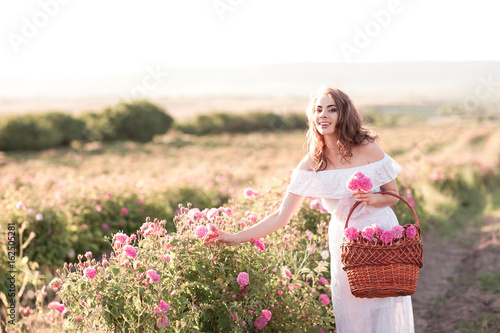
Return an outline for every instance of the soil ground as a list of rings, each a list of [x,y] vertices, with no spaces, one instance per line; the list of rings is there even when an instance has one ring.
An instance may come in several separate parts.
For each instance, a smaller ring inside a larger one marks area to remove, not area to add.
[[[415,324],[415,332],[419,333],[458,332],[500,332],[500,291],[483,290],[481,278],[486,273],[492,273],[493,279],[499,279],[500,265],[500,241],[497,236],[500,230],[500,218],[486,217],[485,224],[480,234],[472,232],[465,235],[460,239],[454,239],[446,240],[433,236],[432,230],[423,235],[424,247],[424,266],[421,270],[416,293],[412,296]],[[500,280],[491,281],[497,290],[500,285]]]

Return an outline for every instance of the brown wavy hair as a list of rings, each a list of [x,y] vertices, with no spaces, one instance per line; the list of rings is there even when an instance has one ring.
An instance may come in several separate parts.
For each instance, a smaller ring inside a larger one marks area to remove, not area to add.
[[[338,119],[335,127],[335,131],[338,135],[337,145],[342,156],[341,163],[348,163],[353,155],[351,150],[356,146],[361,145],[364,141],[373,142],[380,139],[379,137],[371,135],[369,131],[363,127],[362,117],[347,94],[338,89],[330,87],[321,87],[317,94],[312,98],[306,111],[309,127],[307,131],[307,143],[309,151],[309,156],[313,164],[313,171],[320,171],[326,169],[328,161],[324,151],[326,144],[323,135],[318,132],[314,119],[314,115],[318,98],[324,95],[329,95],[335,102],[338,114]]]

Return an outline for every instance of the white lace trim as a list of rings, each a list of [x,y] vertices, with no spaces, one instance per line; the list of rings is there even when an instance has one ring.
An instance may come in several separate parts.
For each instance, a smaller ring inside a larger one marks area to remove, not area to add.
[[[346,184],[347,180],[355,173],[359,171],[371,179],[373,185],[372,192],[376,192],[380,190],[380,186],[386,184],[395,179],[403,168],[394,160],[386,154],[381,160],[368,164],[356,167],[340,169],[334,169],[315,172],[306,170],[294,169],[292,175],[287,191],[298,195],[329,199],[339,199],[351,196],[351,192],[347,189]]]

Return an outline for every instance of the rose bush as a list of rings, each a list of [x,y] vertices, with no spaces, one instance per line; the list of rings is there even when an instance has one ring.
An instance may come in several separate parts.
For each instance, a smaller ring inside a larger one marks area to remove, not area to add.
[[[79,255],[79,262],[75,264],[66,264],[61,275],[62,286],[57,291],[67,309],[68,328],[83,332],[96,330],[138,332],[166,329],[173,332],[222,331],[238,332],[255,331],[327,331],[334,328],[334,317],[329,298],[330,292],[328,281],[325,277],[329,277],[328,262],[321,259],[321,253],[326,248],[326,225],[318,226],[319,232],[306,234],[295,227],[288,226],[264,239],[228,247],[212,245],[205,241],[208,232],[236,232],[256,222],[255,215],[245,209],[253,202],[247,201],[235,206],[234,210],[224,207],[201,210],[194,208],[180,206],[180,212],[175,219],[176,231],[168,234],[165,229],[166,221],[146,221],[135,235],[116,234],[111,241],[113,250],[110,256],[98,261],[87,256]]]

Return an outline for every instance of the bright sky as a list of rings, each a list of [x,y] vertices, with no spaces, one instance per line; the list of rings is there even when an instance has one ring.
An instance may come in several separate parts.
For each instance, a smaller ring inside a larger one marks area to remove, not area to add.
[[[497,35],[500,30],[499,2],[490,0],[461,1],[451,0],[374,0],[352,1],[314,0],[146,0],[139,1],[119,0],[37,0],[10,1],[2,0],[0,4],[0,76],[25,76],[32,77],[144,71],[145,66],[158,67],[246,66],[259,64],[305,62],[452,61],[500,60],[500,50]]]

